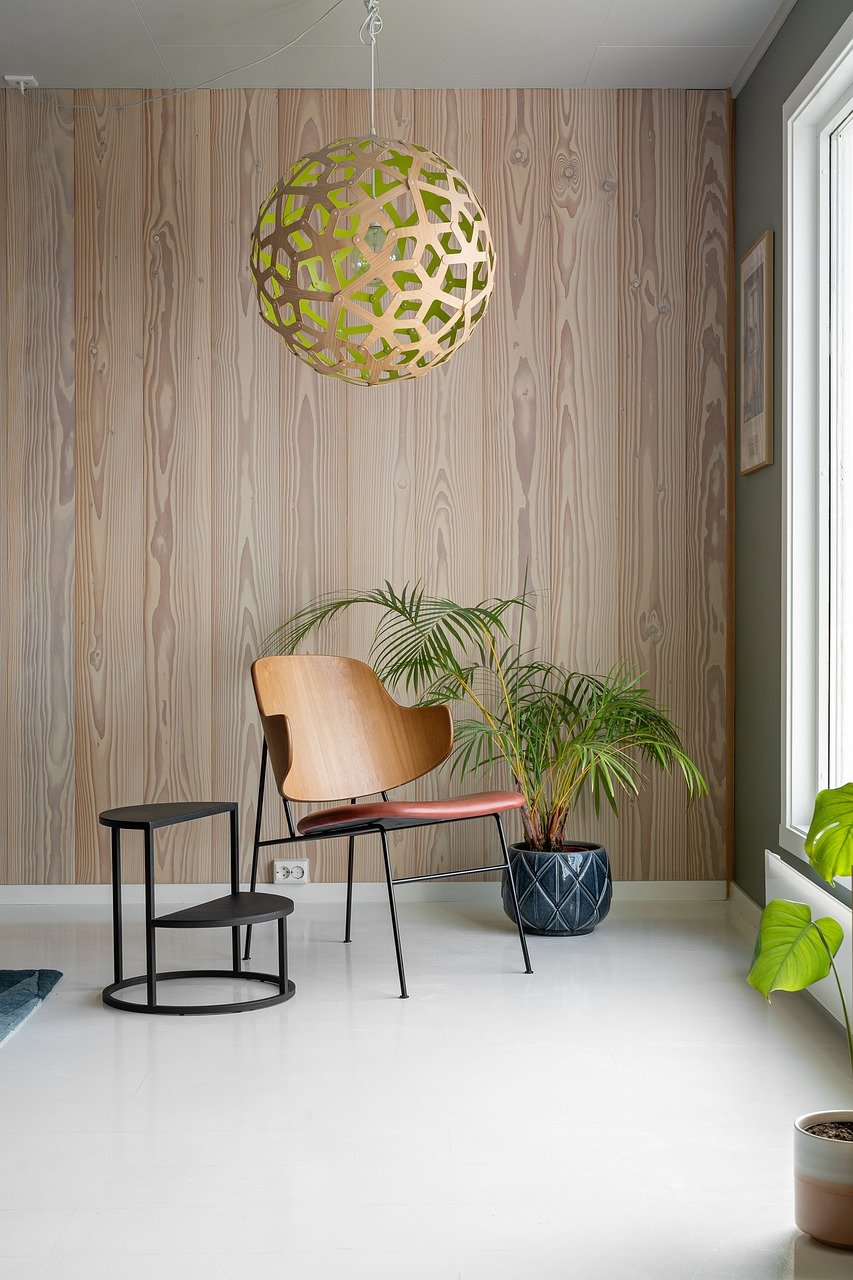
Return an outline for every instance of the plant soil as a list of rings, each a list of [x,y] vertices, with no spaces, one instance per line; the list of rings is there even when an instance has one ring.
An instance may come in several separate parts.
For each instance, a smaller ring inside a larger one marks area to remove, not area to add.
[[[834,1121],[818,1123],[807,1128],[805,1132],[818,1136],[836,1140],[853,1142],[853,1121]]]
[[[591,843],[570,843],[553,844],[548,847],[537,848],[531,843],[524,841],[515,846],[526,852],[537,853],[583,853],[592,851],[600,847]]]

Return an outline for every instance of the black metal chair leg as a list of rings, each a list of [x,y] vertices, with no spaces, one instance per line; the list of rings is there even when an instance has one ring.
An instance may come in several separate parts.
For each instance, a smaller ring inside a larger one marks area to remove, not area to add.
[[[351,836],[348,842],[348,862],[345,931],[344,943],[351,943],[351,938],[352,899],[353,891],[354,857],[355,849],[355,838]]]
[[[262,747],[254,840],[250,887],[251,891],[255,893],[257,882],[260,841],[261,836],[265,781],[268,752],[267,742],[264,737]],[[250,954],[252,934],[252,925],[248,925],[246,931],[246,939],[243,959],[247,962],[250,958]]]
[[[401,998],[408,998],[396,907],[392,870],[386,832],[380,831],[388,892],[390,910],[401,992]]]
[[[529,974],[533,972],[530,961],[526,939],[523,928],[519,903],[507,844],[502,822],[499,814],[494,814],[495,819],[498,830],[506,868],[506,872],[511,891],[518,934],[523,954],[525,966],[525,972]]]

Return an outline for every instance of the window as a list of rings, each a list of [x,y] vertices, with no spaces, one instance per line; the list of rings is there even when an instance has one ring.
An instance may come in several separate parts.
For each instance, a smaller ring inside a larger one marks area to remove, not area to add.
[[[829,289],[829,476],[830,498],[829,514],[830,562],[829,597],[830,608],[829,639],[829,782],[832,787],[853,780],[853,112],[829,135],[830,264]]]
[[[786,850],[804,857],[803,844],[817,790],[853,780],[853,17],[784,106],[785,220],[783,231],[783,450],[786,484],[786,564],[783,681],[783,805],[779,841]]]

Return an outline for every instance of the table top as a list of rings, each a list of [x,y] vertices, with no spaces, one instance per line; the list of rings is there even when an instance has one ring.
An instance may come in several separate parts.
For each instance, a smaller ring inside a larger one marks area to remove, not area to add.
[[[99,824],[115,828],[130,828],[161,827],[201,818],[223,814],[237,809],[237,802],[196,801],[191,802],[163,803],[131,806],[104,811],[99,814]]]

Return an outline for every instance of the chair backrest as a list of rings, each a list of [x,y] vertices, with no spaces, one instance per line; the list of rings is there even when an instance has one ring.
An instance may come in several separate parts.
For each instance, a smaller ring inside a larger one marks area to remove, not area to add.
[[[452,721],[448,707],[403,707],[391,697],[369,665],[350,658],[313,655],[286,655],[258,659],[252,666],[253,683],[278,790],[288,799],[319,802],[376,794],[408,783],[437,767],[450,754],[453,738]]]

